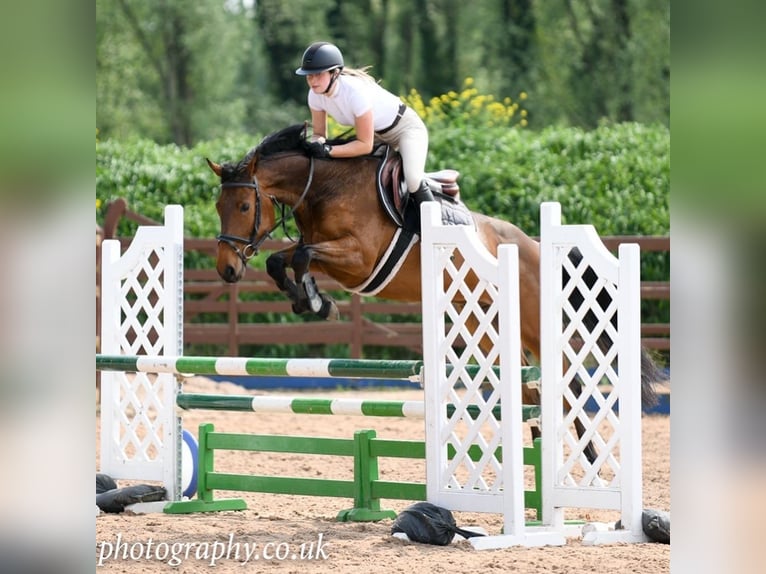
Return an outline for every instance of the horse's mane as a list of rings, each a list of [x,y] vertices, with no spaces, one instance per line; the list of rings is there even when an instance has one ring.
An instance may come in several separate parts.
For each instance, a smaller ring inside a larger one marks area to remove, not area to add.
[[[282,152],[304,150],[306,142],[305,138],[306,124],[296,124],[282,129],[265,137],[257,147],[262,157],[267,157]]]
[[[233,181],[239,181],[247,177],[248,167],[252,160],[254,155],[258,154],[264,158],[285,152],[298,151],[306,154],[308,143],[305,136],[306,132],[306,123],[292,125],[266,136],[257,147],[251,149],[238,164],[228,163],[221,164],[222,172],[221,179],[222,183]],[[338,145],[350,141],[353,137],[341,137],[326,141],[332,145]]]
[[[252,148],[237,164],[227,162],[221,165],[222,170],[221,179],[222,183],[242,180],[248,176],[248,167],[257,153],[264,157],[287,151],[305,151],[305,124],[295,124],[266,136],[257,147]]]
[[[221,183],[245,181],[249,176],[249,166],[254,156],[258,150],[256,148],[252,148],[239,163],[235,164],[231,162],[226,162],[221,164]]]
[[[305,137],[306,133],[306,123],[302,124],[297,124],[284,128],[265,137],[258,147],[259,152],[262,157],[266,157],[283,152],[296,151],[306,151],[308,142]],[[343,135],[337,138],[326,140],[330,145],[338,145],[349,142],[353,137],[344,137]]]

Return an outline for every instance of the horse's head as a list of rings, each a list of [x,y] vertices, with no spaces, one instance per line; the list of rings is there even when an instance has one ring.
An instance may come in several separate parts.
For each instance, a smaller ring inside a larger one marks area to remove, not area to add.
[[[277,225],[275,215],[275,201],[295,207],[287,198],[276,198],[273,194],[278,193],[280,185],[274,182],[274,173],[279,170],[266,168],[264,164],[274,157],[297,156],[306,158],[307,143],[305,137],[306,124],[298,124],[284,129],[268,136],[255,148],[251,150],[238,164],[228,163],[220,164],[207,160],[209,167],[221,178],[221,190],[216,206],[221,223],[221,231],[218,237],[217,262],[216,267],[221,278],[230,283],[238,281],[244,276],[248,260],[256,254],[260,246]],[[262,159],[261,179],[260,185],[256,175],[259,163]],[[308,190],[311,180],[310,173],[303,193]]]
[[[244,276],[248,260],[258,252],[259,247],[268,236],[274,226],[274,206],[271,198],[261,193],[255,176],[257,160],[259,155],[257,147],[248,153],[238,164],[226,163],[220,164],[207,160],[208,165],[221,178],[221,189],[216,205],[221,224],[221,232],[217,237],[218,241],[216,269],[221,278],[230,283],[238,281]]]
[[[218,236],[218,253],[216,269],[223,280],[233,284],[243,278],[249,259],[258,253],[258,249],[276,227],[281,224],[301,206],[310,191],[314,173],[314,161],[309,157],[306,136],[306,123],[291,126],[267,136],[237,164],[229,163],[220,164],[207,160],[208,165],[221,179],[221,192],[215,205],[221,222],[221,232]],[[275,205],[282,206],[282,218],[276,223]],[[290,212],[286,217],[284,208],[290,206]],[[308,176],[303,170],[308,167]]]

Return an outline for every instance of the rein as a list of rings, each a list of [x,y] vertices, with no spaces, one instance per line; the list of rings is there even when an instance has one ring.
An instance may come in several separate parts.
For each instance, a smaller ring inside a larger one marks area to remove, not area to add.
[[[285,204],[280,203],[272,196],[272,200],[280,204],[282,208],[282,216],[272,227],[259,238],[256,237],[261,222],[261,192],[255,175],[252,183],[242,182],[228,182],[220,184],[222,189],[234,187],[246,187],[254,189],[256,202],[256,212],[252,231],[249,238],[226,234],[220,234],[216,236],[217,241],[227,244],[236,254],[244,265],[254,256],[258,253],[260,247],[277,227],[282,226],[285,234],[289,237],[286,227],[286,220],[293,216],[297,208],[303,203],[313,181],[314,169],[314,158],[309,156],[310,164],[309,175],[303,191],[298,200],[286,215],[285,210]],[[238,244],[244,245],[241,250]]]

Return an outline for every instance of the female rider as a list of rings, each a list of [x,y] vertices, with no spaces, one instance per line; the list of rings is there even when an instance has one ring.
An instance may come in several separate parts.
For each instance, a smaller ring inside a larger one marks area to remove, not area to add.
[[[309,152],[316,157],[348,158],[370,154],[376,138],[398,149],[402,159],[405,182],[411,198],[419,205],[424,201],[433,201],[433,196],[424,178],[428,146],[428,132],[426,126],[414,110],[403,103],[399,97],[384,89],[363,69],[345,68],[342,54],[336,46],[327,42],[314,42],[306,49],[303,55],[301,67],[296,70],[297,75],[305,76],[309,87],[308,104],[311,112],[313,134]],[[344,144],[331,146],[325,142],[328,114],[341,124],[355,127],[356,138]]]

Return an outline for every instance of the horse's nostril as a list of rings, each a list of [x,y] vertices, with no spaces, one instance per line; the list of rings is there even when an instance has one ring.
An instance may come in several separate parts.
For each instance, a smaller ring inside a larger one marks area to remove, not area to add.
[[[227,265],[224,272],[224,279],[228,282],[232,282],[236,281],[236,272],[233,266],[229,265]]]

